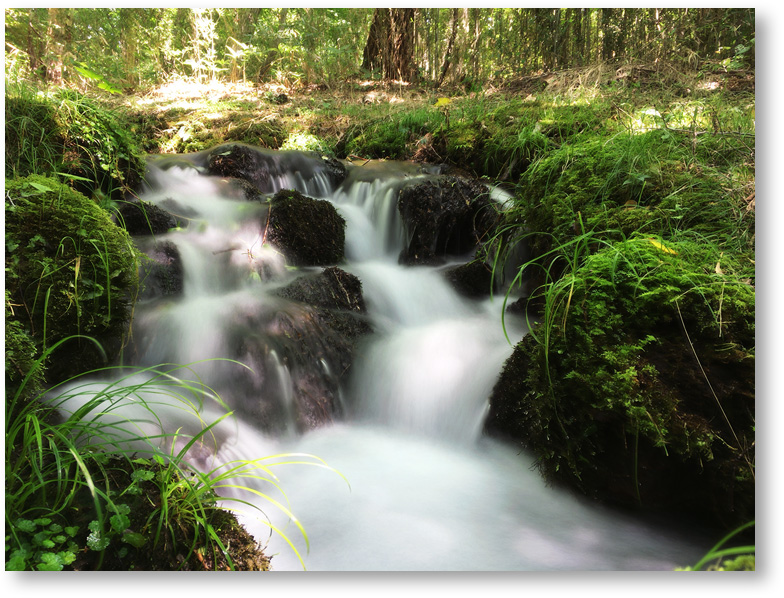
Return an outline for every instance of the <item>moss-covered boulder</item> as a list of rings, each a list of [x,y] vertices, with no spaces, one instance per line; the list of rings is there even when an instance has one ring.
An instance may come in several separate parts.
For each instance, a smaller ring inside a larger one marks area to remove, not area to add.
[[[62,339],[76,335],[92,336],[103,348],[105,358],[92,342],[76,338],[62,346],[49,362],[48,379],[53,382],[102,365],[114,358],[121,349],[138,287],[137,253],[127,232],[114,224],[106,211],[80,193],[54,179],[36,176],[6,181],[5,213],[6,217],[6,285],[13,307],[13,318],[34,340],[39,354]]]
[[[310,198],[297,191],[281,190],[273,196],[270,202],[270,210],[266,227],[266,239],[284,255],[288,264],[294,266],[323,266],[339,264],[344,258],[345,236],[345,221],[329,201]]]
[[[736,274],[743,266],[713,248],[688,242],[666,243],[654,238],[637,237],[587,256],[582,266],[548,288],[542,320],[516,347],[493,392],[487,430],[514,439],[532,452],[547,477],[577,488],[592,497],[622,505],[689,514],[717,524],[731,526],[754,519],[755,357],[755,289]]]
[[[6,417],[7,421],[11,421],[20,408],[40,394],[44,386],[44,369],[38,361],[40,354],[32,337],[25,330],[21,322],[17,320],[12,298],[7,289],[5,295],[6,302],[5,311],[5,371]]]
[[[400,254],[399,261],[404,264],[441,264],[448,255],[460,255],[469,252],[490,234],[498,218],[498,213],[490,197],[487,187],[475,180],[445,175],[403,188],[399,194],[398,208],[407,231],[409,242]]]
[[[753,228],[753,214],[746,214],[730,226],[727,214],[740,212],[740,207],[723,186],[727,173],[695,165],[690,142],[686,139],[655,131],[637,135],[618,135],[609,139],[592,136],[576,138],[532,164],[521,176],[516,195],[521,199],[510,213],[535,233],[532,238],[533,253],[544,254],[552,248],[562,246],[587,231],[614,241],[627,238],[634,232],[670,237],[674,232],[688,230],[718,240]],[[737,150],[734,160],[743,160],[744,154]]]

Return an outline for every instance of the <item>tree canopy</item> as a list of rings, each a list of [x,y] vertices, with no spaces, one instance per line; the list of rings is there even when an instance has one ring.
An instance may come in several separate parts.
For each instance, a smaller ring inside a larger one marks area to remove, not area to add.
[[[693,67],[705,60],[731,61],[741,58],[753,64],[754,8],[261,8],[6,8],[6,74],[22,73],[50,83],[102,84],[105,89],[129,91],[159,84],[178,77],[212,80],[274,81],[286,85],[329,85],[354,77],[373,77],[439,86],[445,82],[469,87],[487,82],[498,83],[521,76],[612,60],[681,61]]]

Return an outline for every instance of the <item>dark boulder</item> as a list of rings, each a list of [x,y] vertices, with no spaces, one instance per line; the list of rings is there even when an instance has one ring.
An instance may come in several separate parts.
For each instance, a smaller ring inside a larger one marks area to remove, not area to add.
[[[294,266],[323,266],[336,264],[344,260],[345,232],[345,222],[331,202],[306,197],[297,191],[281,190],[271,199],[266,230],[266,240],[283,253],[288,264]]]
[[[478,298],[489,295],[492,289],[493,282],[492,269],[481,259],[475,259],[464,264],[447,268],[444,272],[445,277],[459,293],[467,297]]]
[[[361,281],[355,276],[337,267],[327,267],[320,274],[301,276],[287,286],[277,291],[277,295],[292,300],[305,303],[312,306],[336,310],[342,310],[362,314],[366,313],[365,303],[363,298]]]
[[[454,176],[440,176],[421,183],[408,186],[401,190],[398,203],[399,211],[408,233],[409,242],[398,259],[403,264],[442,264],[446,255],[461,255],[467,253],[488,236],[497,222],[497,212],[486,187],[478,181]]]
[[[358,343],[372,331],[366,320],[360,281],[356,277],[337,268],[327,268],[323,272],[305,274],[274,294],[287,300],[279,303],[265,302],[265,311],[238,319],[233,327],[231,346],[237,347],[237,357],[252,368],[234,372],[226,396],[237,390],[233,399],[241,412],[261,428],[273,430],[284,422],[292,423],[300,433],[333,422],[343,415],[341,389],[351,369]]]
[[[170,241],[155,242],[145,253],[147,258],[141,264],[140,281],[142,285],[141,299],[146,299],[177,296],[181,294],[183,289],[184,276],[183,267],[179,251],[176,245]]]
[[[134,200],[122,202],[117,211],[116,221],[133,236],[154,235],[163,234],[172,228],[176,228],[181,225],[177,218],[165,210],[150,202]]]
[[[236,178],[247,181],[263,193],[272,193],[287,185],[285,181],[291,173],[296,173],[303,182],[313,182],[321,176],[325,177],[333,187],[337,185],[346,177],[345,166],[336,159],[323,157],[315,152],[269,150],[240,143],[232,143],[219,146],[208,152],[206,158],[206,172],[211,175]]]

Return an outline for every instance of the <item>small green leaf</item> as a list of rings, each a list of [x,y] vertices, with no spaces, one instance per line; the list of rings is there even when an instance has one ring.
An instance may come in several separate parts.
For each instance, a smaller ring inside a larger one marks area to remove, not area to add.
[[[110,516],[110,522],[113,529],[117,532],[121,532],[128,528],[130,524],[130,520],[127,515],[121,514]]]
[[[32,533],[36,529],[36,525],[33,521],[26,519],[18,519],[16,523],[17,529],[24,532]]]
[[[39,191],[43,193],[49,192],[53,192],[53,189],[50,188],[42,184],[41,184],[34,182],[28,182],[29,186],[30,185]]]
[[[136,548],[140,548],[146,543],[147,539],[141,534],[134,532],[127,531],[129,532],[124,533],[122,537],[122,541],[131,545]]]

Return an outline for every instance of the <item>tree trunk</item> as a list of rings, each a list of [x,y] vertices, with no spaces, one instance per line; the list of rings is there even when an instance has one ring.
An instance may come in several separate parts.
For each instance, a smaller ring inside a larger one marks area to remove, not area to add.
[[[381,68],[384,79],[397,79],[408,82],[414,79],[414,65],[413,61],[414,47],[414,19],[417,9],[388,9],[376,8],[363,55],[362,68],[371,71]]]
[[[63,82],[64,60],[70,49],[72,18],[72,8],[48,8],[49,22],[47,33],[48,41],[45,61],[46,69],[46,80],[55,85],[59,85]]]
[[[390,9],[375,8],[374,13],[363,54],[362,68],[371,72],[375,70],[382,69],[388,59],[385,55],[388,49],[388,38],[390,26],[389,21]]]
[[[458,11],[457,7],[452,9],[451,28],[451,32],[443,63],[443,66],[438,80],[436,84],[436,88],[440,87],[444,80],[447,72],[451,63],[451,57],[457,32]]]

